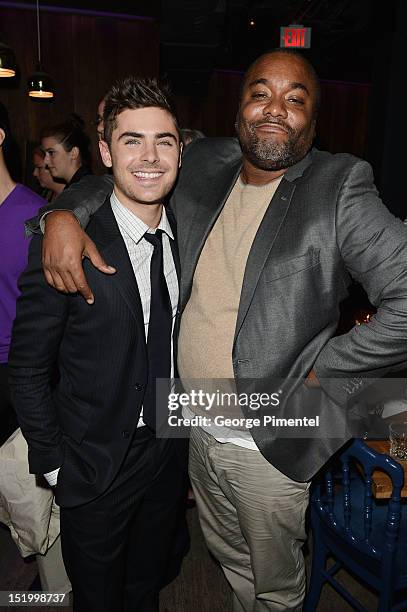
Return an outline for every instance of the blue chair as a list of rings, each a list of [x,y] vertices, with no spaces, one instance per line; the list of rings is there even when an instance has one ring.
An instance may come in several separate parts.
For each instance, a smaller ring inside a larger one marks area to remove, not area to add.
[[[313,562],[309,588],[302,612],[315,612],[323,584],[327,582],[355,609],[361,612],[369,612],[344,587],[334,576],[342,566],[379,593],[378,612],[407,610],[407,594],[402,602],[392,607],[396,593],[407,588],[407,525],[401,522],[401,492],[404,482],[404,473],[400,464],[387,455],[376,452],[360,440],[353,440],[339,456],[340,472],[335,478],[333,466],[324,472],[325,479],[316,485],[311,496],[311,524],[313,532]],[[388,474],[392,482],[392,495],[388,501],[376,501],[372,495],[372,472],[378,468]],[[327,557],[334,557],[335,564],[326,569]],[[359,463],[359,469],[353,470],[353,462]]]

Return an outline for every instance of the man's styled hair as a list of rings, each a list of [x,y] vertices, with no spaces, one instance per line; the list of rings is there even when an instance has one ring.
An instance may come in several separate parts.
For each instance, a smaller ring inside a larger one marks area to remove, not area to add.
[[[168,112],[173,118],[177,131],[180,142],[181,136],[176,111],[174,106],[170,98],[170,92],[167,86],[163,84],[159,84],[155,78],[138,78],[133,76],[129,76],[124,79],[119,81],[110,89],[105,98],[105,106],[103,115],[104,127],[104,139],[110,147],[113,129],[117,126],[117,118],[120,113],[128,109],[132,110],[142,108],[153,107],[162,109]]]

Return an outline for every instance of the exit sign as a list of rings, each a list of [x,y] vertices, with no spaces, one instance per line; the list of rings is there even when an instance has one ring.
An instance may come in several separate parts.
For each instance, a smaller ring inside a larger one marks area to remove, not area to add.
[[[293,24],[288,26],[280,28],[280,48],[311,48],[311,28],[296,24]]]

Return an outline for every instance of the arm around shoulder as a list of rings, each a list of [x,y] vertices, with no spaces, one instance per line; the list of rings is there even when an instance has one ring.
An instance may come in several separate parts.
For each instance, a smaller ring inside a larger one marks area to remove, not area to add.
[[[64,190],[52,204],[40,209],[39,214],[26,222],[26,232],[28,236],[34,233],[40,233],[41,229],[41,219],[49,213],[58,210],[72,211],[82,227],[86,227],[91,217],[96,211],[104,200],[112,193],[113,187],[113,179],[111,175],[105,175],[99,176],[91,175],[87,175],[78,182],[71,185],[68,189]]]

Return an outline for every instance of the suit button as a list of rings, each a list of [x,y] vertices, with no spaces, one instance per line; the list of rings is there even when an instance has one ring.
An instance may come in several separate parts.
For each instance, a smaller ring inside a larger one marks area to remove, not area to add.
[[[142,389],[142,385],[138,383],[137,382],[134,386],[134,389],[137,391],[141,391]]]
[[[126,430],[122,431],[122,437],[125,438],[129,438],[130,434],[130,432]]]

